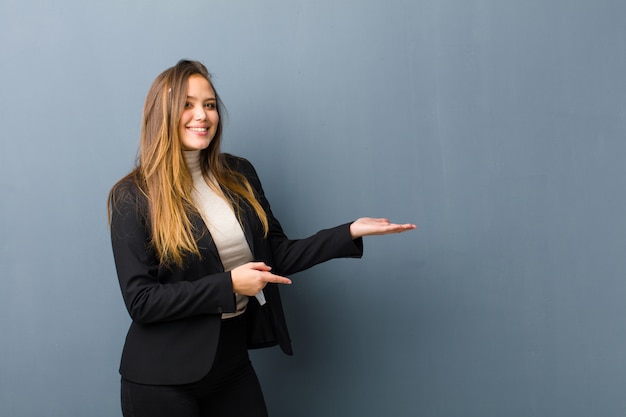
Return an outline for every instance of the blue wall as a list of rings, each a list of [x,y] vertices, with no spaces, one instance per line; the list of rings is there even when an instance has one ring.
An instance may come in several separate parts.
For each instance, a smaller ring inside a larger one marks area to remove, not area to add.
[[[229,110],[224,149],[253,160],[284,228],[295,237],[364,215],[418,223],[419,232],[367,239],[364,260],[336,260],[301,274],[283,293],[297,356],[288,359],[275,349],[252,353],[273,416],[556,417],[623,416],[626,411],[626,192],[626,43],[626,3],[618,0],[417,0],[183,1],[113,0],[109,2],[5,0],[0,5],[0,269],[0,416],[119,416],[117,366],[128,320],[117,285],[106,226],[105,201],[109,187],[131,168],[137,144],[142,103],[154,76],[183,57],[205,61]]]

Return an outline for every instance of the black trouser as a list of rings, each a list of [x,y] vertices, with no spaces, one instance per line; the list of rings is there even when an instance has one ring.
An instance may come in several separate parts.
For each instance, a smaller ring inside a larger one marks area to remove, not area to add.
[[[146,385],[134,383],[124,379],[121,386],[122,408],[124,417],[267,417],[267,412],[262,392],[255,372],[249,359],[246,343],[245,318],[240,316],[235,318],[223,320],[218,349],[213,367],[207,376],[198,382],[182,385]]]

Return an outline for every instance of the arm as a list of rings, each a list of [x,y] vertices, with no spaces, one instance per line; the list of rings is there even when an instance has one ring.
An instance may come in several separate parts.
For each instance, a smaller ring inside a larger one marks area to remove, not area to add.
[[[203,276],[198,270],[198,260],[194,259],[194,267],[187,271],[175,266],[167,267],[159,265],[157,255],[150,246],[150,234],[146,217],[146,206],[135,187],[129,186],[114,195],[111,219],[111,236],[113,252],[121,290],[127,309],[133,321],[143,324],[176,320],[202,314],[218,314],[235,311],[235,303],[230,273],[224,272]]]
[[[361,238],[352,239],[350,232],[350,224],[347,223],[330,229],[324,229],[307,238],[291,240],[287,238],[280,228],[270,228],[269,238],[274,259],[279,270],[286,275],[295,273],[332,259],[341,258],[361,258],[363,253],[363,243]]]
[[[290,240],[286,238],[276,219],[272,218],[277,225],[274,229],[272,249],[281,271],[288,275],[334,258],[361,258],[363,251],[363,244],[362,237],[366,236],[381,235],[405,232],[416,228],[415,224],[394,224],[383,218],[360,218],[353,222],[329,229],[325,229],[308,238],[297,240]],[[269,231],[272,233],[272,226]]]

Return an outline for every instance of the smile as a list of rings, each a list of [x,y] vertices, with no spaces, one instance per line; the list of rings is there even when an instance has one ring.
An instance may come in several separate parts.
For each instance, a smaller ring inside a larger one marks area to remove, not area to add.
[[[190,127],[186,128],[189,129],[191,131],[199,133],[206,133],[208,130],[208,128],[202,127]]]

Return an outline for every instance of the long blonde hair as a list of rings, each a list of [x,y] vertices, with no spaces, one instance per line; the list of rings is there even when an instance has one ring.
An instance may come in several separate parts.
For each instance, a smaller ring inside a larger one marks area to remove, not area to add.
[[[178,132],[178,125],[187,97],[187,81],[191,75],[201,75],[209,82],[216,95],[218,114],[220,118],[215,135],[208,147],[200,152],[202,173],[208,178],[209,170],[233,206],[240,220],[240,203],[247,203],[253,208],[262,224],[266,235],[268,231],[267,216],[247,179],[226,164],[224,155],[220,151],[223,105],[211,81],[211,76],[204,65],[196,61],[181,60],[174,66],[161,73],[154,81],[146,97],[142,120],[140,149],[135,169],[113,187],[108,197],[109,217],[119,196],[114,195],[122,182],[132,179],[146,198],[151,231],[151,244],[158,255],[161,263],[183,266],[185,255],[190,253],[200,255],[190,215],[198,212],[191,196],[193,182],[184,159],[182,146]]]

